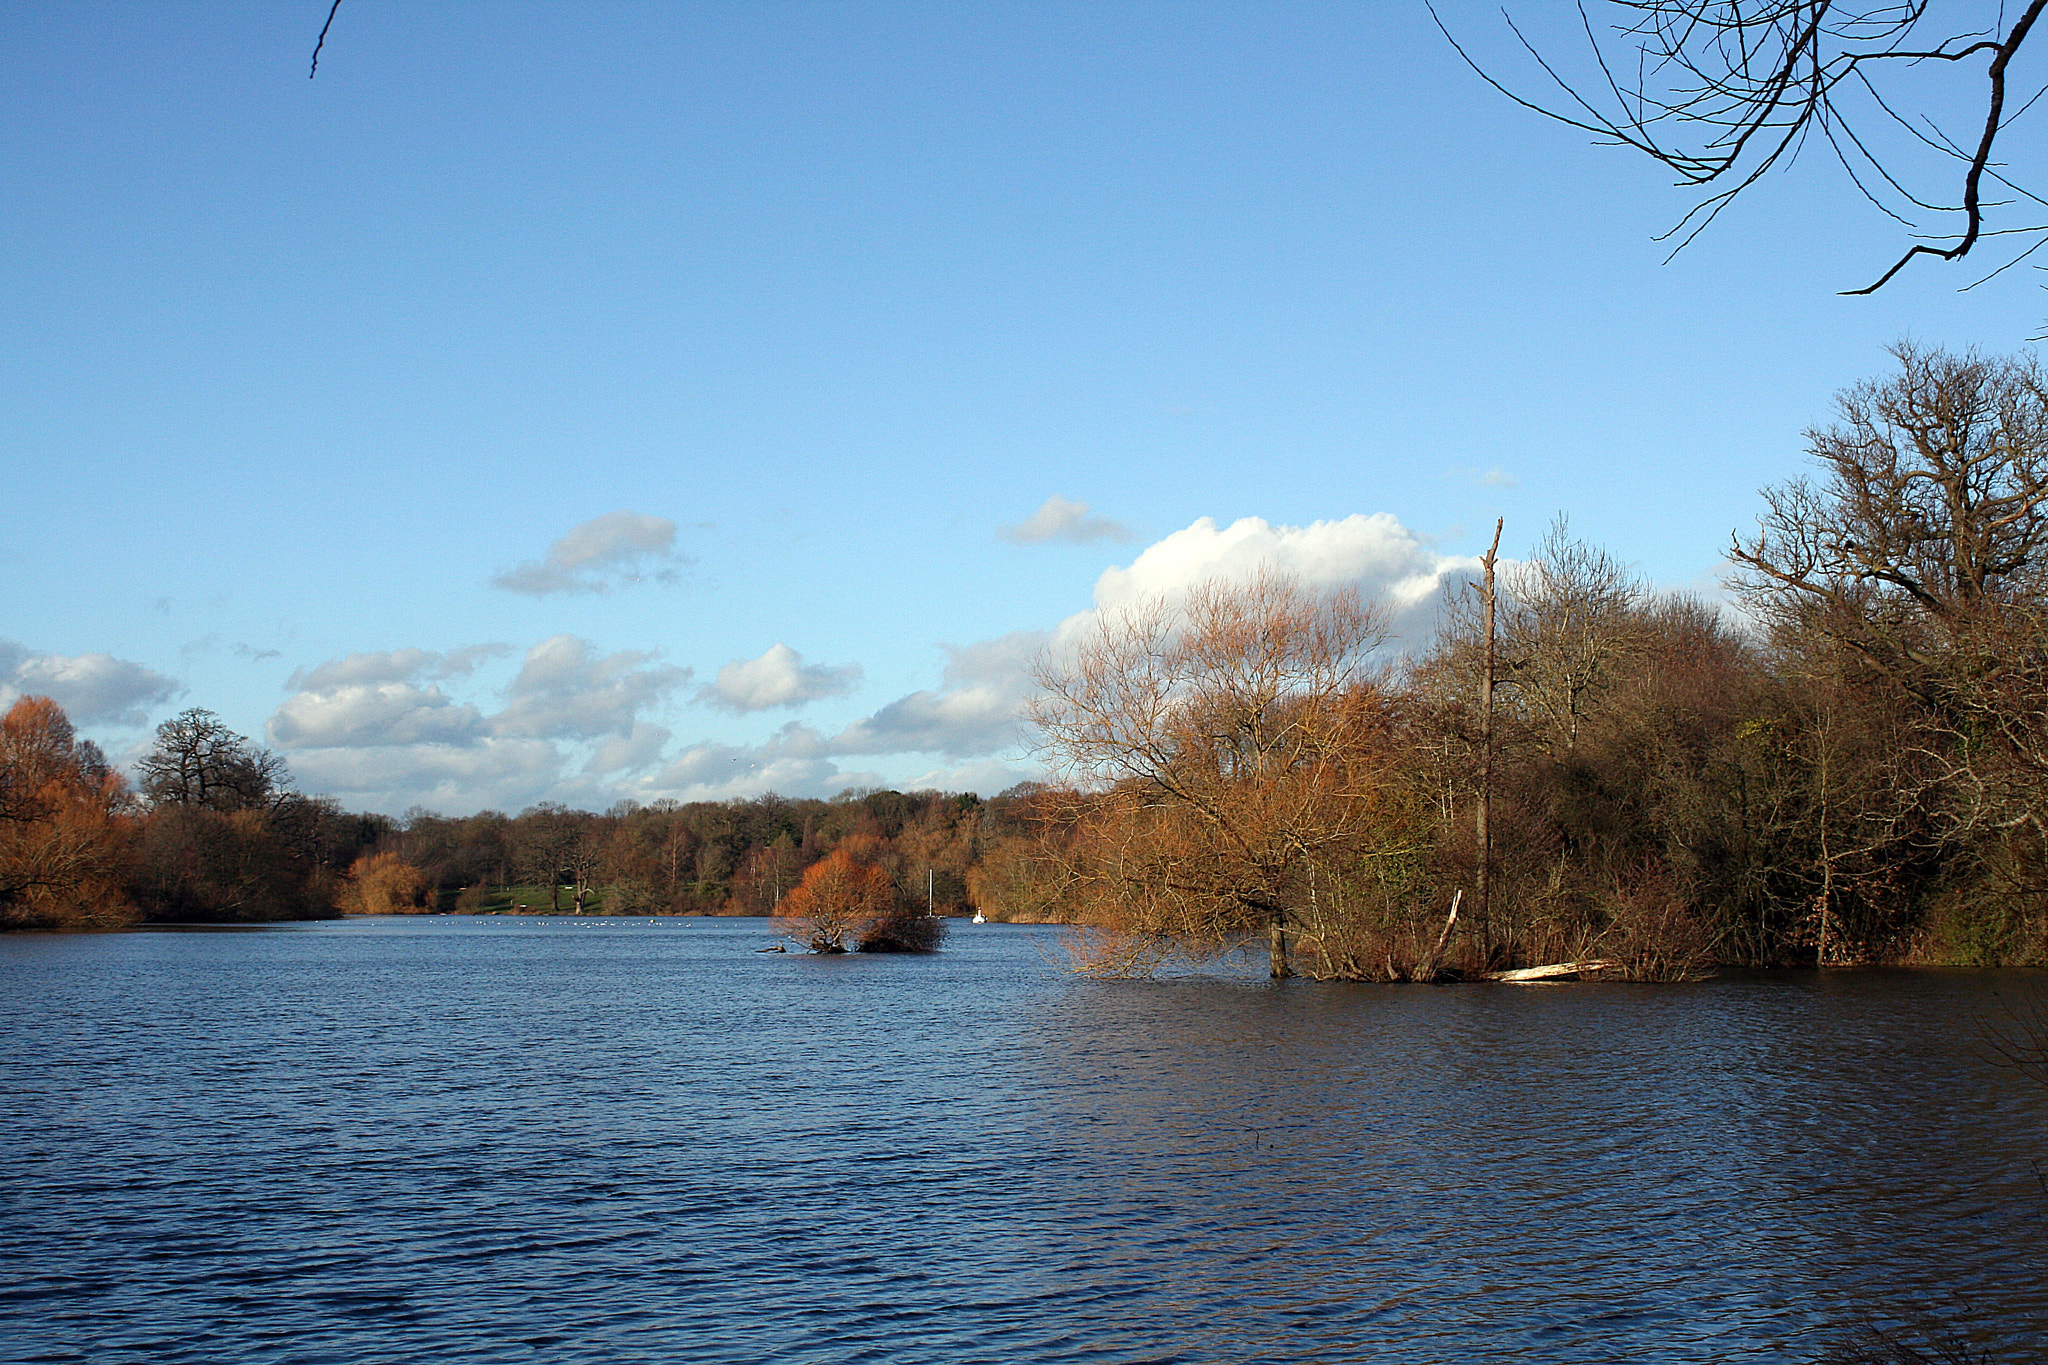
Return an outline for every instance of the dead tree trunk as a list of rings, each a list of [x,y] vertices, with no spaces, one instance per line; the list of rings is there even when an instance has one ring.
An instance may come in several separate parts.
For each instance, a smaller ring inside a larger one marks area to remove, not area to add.
[[[1496,563],[1498,546],[1505,518],[1497,519],[1495,534],[1488,551],[1481,561],[1484,572],[1481,590],[1484,637],[1484,659],[1479,691],[1481,761],[1476,817],[1475,909],[1482,955],[1491,956],[1491,863],[1492,841],[1490,815],[1495,756],[1494,710],[1494,685],[1496,669]]]

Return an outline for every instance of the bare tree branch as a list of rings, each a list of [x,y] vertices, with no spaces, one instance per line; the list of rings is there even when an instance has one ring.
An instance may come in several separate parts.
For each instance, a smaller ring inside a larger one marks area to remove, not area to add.
[[[319,56],[329,29],[338,10],[341,0],[333,0],[329,15],[321,30],[312,55],[309,73],[309,80],[316,76]]]
[[[1464,61],[1488,84],[1519,105],[1611,144],[1630,147],[1676,172],[1680,186],[1713,189],[1658,240],[1675,240],[1674,256],[1715,221],[1728,204],[1775,168],[1790,167],[1814,131],[1826,138],[1855,189],[1882,212],[1921,237],[1871,284],[1844,293],[1866,295],[1884,286],[1918,256],[1958,260],[1991,235],[2048,233],[2048,227],[1990,230],[1985,213],[2004,204],[1983,198],[1986,178],[2040,203],[2039,197],[2007,180],[1992,157],[2000,133],[2042,96],[2038,91],[2009,118],[2005,113],[2008,72],[2048,1],[2032,0],[2009,22],[2003,6],[1994,7],[1983,28],[1948,34],[1931,43],[1916,35],[1931,8],[1927,0],[1845,6],[1833,0],[1607,0],[1625,16],[1603,35],[1582,0],[1578,16],[1596,74],[1576,84],[1508,16],[1507,27],[1561,97],[1555,104],[1522,95],[1479,65],[1431,6],[1432,17]],[[1982,127],[1967,149],[1924,116],[1908,117],[1878,74],[1932,62],[1961,63],[1987,57]],[[1917,144],[1964,167],[1955,203],[1919,187],[1927,172],[1914,173],[1856,126],[1859,114],[1897,125]],[[1914,210],[1958,219],[1947,232],[1923,233]],[[1632,50],[1634,75],[1618,77],[1615,53]]]

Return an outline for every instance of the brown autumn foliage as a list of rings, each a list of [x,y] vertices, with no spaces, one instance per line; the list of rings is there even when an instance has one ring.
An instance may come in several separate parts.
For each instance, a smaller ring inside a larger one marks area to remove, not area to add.
[[[124,887],[133,830],[127,786],[89,741],[79,741],[62,709],[47,696],[24,696],[0,720],[0,928],[110,927],[131,922],[137,916]]]
[[[193,805],[171,805],[149,812],[139,840],[135,891],[152,921],[188,923],[261,922],[333,917],[336,885],[323,871],[298,854],[261,810],[219,811]]]
[[[1003,793],[987,803],[978,857],[967,869],[963,878],[965,898],[977,911],[994,920],[1023,923],[1061,922],[1065,916],[1062,900],[1073,833],[1071,823],[1062,819],[1072,804],[1067,794],[1039,783],[1026,783]]]
[[[339,902],[344,915],[383,915],[419,913],[432,907],[427,879],[420,869],[405,862],[394,852],[366,853],[354,861],[344,884]]]
[[[1160,600],[1100,616],[1091,633],[1037,667],[1040,696],[1032,711],[1049,755],[1071,784],[1056,846],[1067,916],[1100,932],[1094,942],[1114,945],[1104,960],[1155,964],[1172,956],[1209,957],[1264,937],[1272,974],[1352,975],[1409,910],[1405,886],[1413,854],[1405,777],[1397,769],[1399,717],[1366,661],[1384,635],[1380,616],[1350,591],[1323,595],[1270,572],[1245,585],[1205,584],[1178,603]]]
[[[810,868],[796,888],[785,894],[773,923],[777,932],[812,952],[839,953],[870,923],[890,916],[895,908],[895,892],[887,872],[849,841]]]

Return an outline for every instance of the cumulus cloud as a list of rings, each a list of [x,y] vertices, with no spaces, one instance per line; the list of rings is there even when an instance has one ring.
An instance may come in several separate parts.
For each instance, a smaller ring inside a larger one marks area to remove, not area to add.
[[[553,543],[542,559],[525,561],[492,577],[492,587],[532,596],[607,592],[613,587],[647,581],[674,582],[687,558],[674,551],[676,524],[668,519],[621,510],[581,523]]]
[[[667,728],[645,722],[637,722],[628,733],[613,736],[603,741],[592,753],[583,770],[586,775],[601,775],[642,770],[659,763],[671,734]]]
[[[436,687],[420,687],[404,681],[332,684],[296,694],[281,705],[266,723],[266,734],[271,744],[287,749],[361,747],[425,744],[471,745],[485,737],[484,717],[473,705],[459,704]]]
[[[863,673],[859,665],[803,665],[800,653],[779,641],[756,660],[733,660],[720,668],[714,681],[696,693],[698,700],[735,713],[798,707],[810,701],[848,693],[860,682]]]
[[[295,670],[288,684],[315,692],[350,685],[407,682],[420,678],[445,679],[468,676],[489,659],[510,654],[510,645],[482,644],[442,653],[410,648],[392,651],[356,653],[341,659],[326,661],[309,670]]]
[[[47,695],[56,701],[76,725],[112,724],[132,726],[147,721],[147,707],[165,702],[181,693],[183,685],[136,662],[118,659],[104,652],[72,656],[36,652],[13,641],[0,641],[0,709],[10,705],[22,695]]]
[[[978,759],[954,766],[929,769],[899,784],[904,791],[933,790],[951,792],[971,791],[987,795],[993,795],[1025,781],[1045,781],[1048,775],[1034,764],[1021,766],[996,759]]]
[[[443,653],[415,648],[357,653],[294,672],[288,684],[300,690],[278,707],[265,726],[269,742],[286,750],[421,745],[474,746],[490,732],[482,712],[474,705],[458,702],[437,685],[440,681],[468,676],[486,660],[511,652],[504,644],[482,644]]]
[[[872,772],[843,770],[830,754],[828,741],[815,730],[796,722],[787,723],[762,745],[739,745],[705,742],[687,746],[656,772],[638,784],[636,793],[642,800],[665,796],[683,800],[714,801],[750,797],[771,791],[790,796],[829,796],[850,786],[886,785],[884,777]]]
[[[1275,525],[1257,517],[1244,517],[1223,528],[1206,516],[1145,549],[1129,566],[1107,568],[1098,579],[1094,593],[1095,610],[1122,608],[1157,599],[1171,600],[1206,582],[1246,582],[1268,569],[1291,575],[1312,589],[1356,587],[1369,599],[1383,600],[1395,614],[1397,625],[1410,625],[1436,603],[1447,579],[1478,572],[1478,558],[1444,556],[1433,551],[1389,513],[1314,522],[1305,527]],[[1062,626],[1063,635],[1088,622],[1089,612]]]
[[[587,739],[631,732],[639,710],[661,703],[690,679],[691,669],[650,665],[655,655],[632,650],[599,656],[589,641],[568,634],[553,636],[530,649],[508,692],[508,706],[490,721],[496,734],[542,738]]]
[[[513,810],[537,800],[559,780],[564,758],[555,745],[537,740],[487,738],[468,745],[427,744],[316,748],[293,751],[292,769],[301,787],[338,796],[348,805],[396,812],[416,805],[459,815],[488,807]]]
[[[948,649],[938,685],[901,696],[833,733],[790,720],[760,744],[707,739],[681,745],[649,716],[684,692],[691,673],[638,650],[604,653],[586,639],[560,634],[527,650],[511,683],[494,702],[453,686],[504,646],[453,651],[397,650],[326,661],[294,678],[300,690],[273,715],[269,733],[309,785],[394,811],[415,804],[459,810],[553,799],[601,808],[622,797],[718,800],[777,792],[825,797],[848,787],[887,785],[993,792],[1039,775],[1021,751],[1031,663],[1040,652],[1075,638],[1102,612],[1182,595],[1204,582],[1247,582],[1265,568],[1291,574],[1314,589],[1355,587],[1395,608],[1397,625],[1413,631],[1426,623],[1446,584],[1477,571],[1477,560],[1438,554],[1389,514],[1290,526],[1247,517],[1225,525],[1202,518],[1100,573],[1089,606],[1052,629],[1023,631]],[[780,642],[757,658],[729,661],[695,697],[734,714],[751,715],[849,691],[860,676],[854,665],[812,665]],[[0,655],[0,679],[27,655]]]
[[[1019,525],[1002,528],[998,533],[1000,538],[1019,544],[1039,544],[1057,542],[1081,544],[1107,541],[1121,543],[1134,539],[1133,534],[1118,522],[1099,516],[1091,516],[1088,504],[1053,495],[1029,518]]]
[[[957,758],[985,756],[1014,746],[1020,741],[1019,718],[1030,692],[1029,663],[1048,641],[1046,632],[1022,631],[963,647],[947,647],[949,657],[940,688],[910,693],[850,726],[829,742],[833,753],[870,755],[930,751]]]
[[[450,695],[441,682],[469,676],[486,660],[511,652],[505,645],[478,645],[443,653],[418,649],[363,653],[325,662],[293,676],[300,690],[277,708],[266,725],[268,741],[286,751],[303,784],[390,811],[420,804],[457,812],[492,805],[515,807],[546,795],[602,796],[590,777],[649,770],[659,764],[671,733],[639,716],[689,680],[689,670],[656,665],[651,654],[632,651],[601,654],[587,640],[560,634],[530,648],[496,713]],[[576,753],[562,745],[588,745],[579,780],[563,778]]]
[[[1029,669],[1042,650],[1082,636],[1100,612],[1178,597],[1206,582],[1247,582],[1264,569],[1291,574],[1313,589],[1352,587],[1391,606],[1397,635],[1415,630],[1434,610],[1446,581],[1478,569],[1477,559],[1438,555],[1391,515],[1357,515],[1298,528],[1245,517],[1224,528],[1206,517],[1144,549],[1128,566],[1112,566],[1098,577],[1092,608],[1069,617],[1055,631],[1022,631],[948,651],[950,657],[939,687],[902,696],[824,742],[832,755],[941,754],[956,760],[982,760],[926,775],[987,771],[981,781],[1032,776],[994,758],[1024,741],[1022,714],[1033,689]]]

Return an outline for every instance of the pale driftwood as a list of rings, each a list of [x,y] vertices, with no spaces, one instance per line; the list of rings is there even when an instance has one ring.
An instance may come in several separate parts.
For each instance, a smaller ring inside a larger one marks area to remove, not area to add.
[[[1604,960],[1591,960],[1583,962],[1569,962],[1487,973],[1485,979],[1505,983],[1524,983],[1551,980],[1605,969],[1616,965]]]
[[[1448,917],[1431,954],[1432,963],[1441,957],[1457,919],[1462,896],[1462,889],[1455,891]]]

